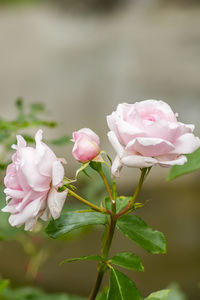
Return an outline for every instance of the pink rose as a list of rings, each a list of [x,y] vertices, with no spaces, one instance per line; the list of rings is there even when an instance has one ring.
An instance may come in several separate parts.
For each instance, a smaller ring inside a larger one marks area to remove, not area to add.
[[[195,137],[193,133],[194,125],[188,125],[177,121],[177,114],[174,114],[169,105],[163,101],[151,100],[146,100],[132,104],[123,103],[118,105],[117,110],[107,117],[108,125],[111,131],[108,133],[108,137],[117,154],[112,167],[112,172],[115,176],[119,176],[119,172],[122,166],[136,167],[143,168],[152,166],[157,164],[164,167],[170,167],[174,165],[182,165],[188,160],[183,154],[191,153],[200,147],[200,141],[198,137]]]
[[[22,136],[18,135],[17,138],[17,145],[13,145],[12,148],[17,150],[16,151],[12,158],[12,163],[8,167],[4,181],[6,188],[4,191],[7,197],[6,198],[7,205],[1,211],[10,213],[9,222],[12,226],[16,226],[18,227],[25,224],[25,230],[32,230],[39,217],[45,221],[49,219],[51,215],[55,219],[59,218],[68,191],[57,192],[57,188],[62,182],[64,175],[64,169],[60,160],[56,157],[54,153],[47,145],[42,142],[42,130],[38,130],[35,136],[36,148],[26,146],[26,143]]]
[[[72,150],[72,154],[76,160],[80,162],[85,163],[92,160],[98,160],[98,158],[100,151],[100,145],[99,147],[100,142],[99,138],[91,129],[87,128],[84,128],[77,131],[73,132],[73,140],[71,140],[75,143]]]

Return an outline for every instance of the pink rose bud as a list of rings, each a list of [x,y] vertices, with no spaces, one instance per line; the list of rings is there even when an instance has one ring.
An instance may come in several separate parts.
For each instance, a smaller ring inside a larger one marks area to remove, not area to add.
[[[7,204],[1,211],[10,213],[9,222],[12,226],[16,226],[18,227],[25,224],[25,230],[32,230],[39,217],[45,221],[49,219],[51,215],[55,220],[59,217],[65,201],[67,193],[67,189],[61,193],[57,192],[57,188],[62,182],[64,175],[64,169],[61,162],[47,145],[42,142],[42,130],[38,130],[35,136],[36,148],[26,146],[26,142],[21,135],[17,135],[17,145],[13,145],[12,148],[17,150],[16,151],[12,158],[12,163],[8,165],[6,174],[4,181],[6,188],[4,191],[6,195],[6,200]]]
[[[168,104],[162,101],[152,100],[146,100],[132,104],[123,103],[118,105],[117,110],[107,117],[108,126],[110,130],[108,137],[117,154],[112,166],[112,174],[119,177],[119,172],[122,166],[145,168],[146,167],[150,167],[157,164],[164,167],[170,167],[174,165],[182,165],[188,160],[184,154],[193,153],[200,145],[200,139],[193,135],[194,125],[184,124],[177,121],[177,114],[174,114],[172,110]]]
[[[72,154],[76,160],[80,162],[85,163],[92,160],[98,156],[100,152],[100,145],[99,147],[100,142],[99,138],[91,129],[87,128],[83,128],[78,131],[73,132],[73,138],[74,146],[72,150]]]

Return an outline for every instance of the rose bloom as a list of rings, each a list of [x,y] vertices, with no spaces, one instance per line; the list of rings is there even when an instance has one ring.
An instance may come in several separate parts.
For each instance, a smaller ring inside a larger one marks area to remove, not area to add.
[[[17,138],[17,145],[13,145],[12,148],[16,149],[16,153],[12,156],[12,163],[8,165],[6,175],[4,181],[6,188],[4,191],[6,195],[6,200],[7,204],[1,211],[10,213],[9,222],[12,226],[16,226],[18,227],[25,224],[25,230],[32,230],[39,217],[46,221],[52,216],[55,220],[59,217],[66,198],[67,190],[59,193],[56,188],[63,184],[62,183],[64,175],[64,169],[61,162],[47,145],[42,142],[42,130],[38,130],[35,136],[36,148],[26,146],[26,142],[22,136],[18,135]]]
[[[177,121],[177,114],[174,114],[172,110],[168,104],[162,101],[154,100],[147,100],[131,104],[123,103],[118,105],[117,110],[107,117],[108,126],[110,130],[108,133],[108,137],[117,154],[112,166],[112,174],[119,177],[119,172],[122,166],[145,168],[150,167],[157,164],[164,167],[170,167],[174,165],[182,165],[188,160],[183,154],[191,153],[200,147],[200,141],[198,137],[195,137],[193,133],[194,125],[183,124],[183,123]]]
[[[100,152],[100,140],[98,136],[91,129],[87,128],[84,128],[77,131],[73,132],[72,137],[73,135],[73,140],[71,140],[75,143],[72,150],[72,154],[76,160],[80,162],[85,163],[89,161],[94,160],[98,161],[100,158],[99,154]]]

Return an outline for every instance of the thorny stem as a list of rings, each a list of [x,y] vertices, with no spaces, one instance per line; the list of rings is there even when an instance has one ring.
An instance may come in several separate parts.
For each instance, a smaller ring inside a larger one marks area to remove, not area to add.
[[[100,262],[98,266],[98,272],[96,280],[94,286],[90,295],[89,300],[95,300],[101,285],[105,271],[107,270],[107,266],[105,262],[108,258],[108,256],[112,241],[115,230],[116,224],[115,214],[114,214],[109,217],[109,224],[107,230],[108,230],[106,235],[105,242],[102,249],[102,256],[104,260],[104,262]]]
[[[95,300],[101,285],[104,275],[104,274],[108,267],[107,268],[106,262],[108,258],[109,252],[112,242],[115,230],[116,224],[116,195],[116,185],[114,180],[113,183],[112,190],[111,190],[107,180],[102,170],[99,173],[103,180],[108,193],[109,197],[111,201],[112,212],[109,217],[108,227],[106,229],[105,233],[105,237],[102,248],[101,252],[103,260],[103,262],[100,262],[98,266],[98,272],[96,280],[90,295],[89,300]]]
[[[94,210],[102,213],[109,213],[106,209],[102,207],[98,207],[98,206],[88,201],[77,194],[71,190],[68,189],[68,193],[72,196],[74,197],[81,202],[86,205],[90,207]]]
[[[109,187],[109,194],[112,204],[112,213],[109,217],[109,221],[106,234],[105,241],[103,244],[102,251],[102,257],[104,261],[99,263],[98,268],[98,272],[96,280],[94,286],[90,295],[89,300],[95,300],[101,285],[104,275],[104,274],[108,267],[106,264],[106,262],[108,258],[109,252],[114,234],[117,221],[118,218],[126,213],[133,207],[137,197],[142,187],[145,178],[148,173],[149,169],[145,168],[141,169],[141,174],[139,182],[135,192],[132,198],[129,202],[128,204],[120,213],[116,214],[116,185],[115,181],[113,182],[112,193]]]

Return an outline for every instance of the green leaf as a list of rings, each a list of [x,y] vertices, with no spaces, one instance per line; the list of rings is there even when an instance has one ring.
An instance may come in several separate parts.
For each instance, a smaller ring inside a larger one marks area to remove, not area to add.
[[[166,253],[166,241],[164,235],[160,232],[149,227],[140,217],[133,215],[127,215],[120,217],[117,223],[118,230],[119,229],[124,235],[132,240],[143,248],[149,252],[153,254]]]
[[[126,252],[122,252],[117,254],[109,260],[109,262],[118,266],[123,267],[127,269],[139,271],[144,271],[144,268],[141,261],[139,257],[132,253]]]
[[[52,144],[58,146],[65,145],[63,144],[68,144],[70,142],[71,138],[72,137],[66,136],[62,136],[64,137],[60,137],[56,139],[54,139],[50,141],[51,143]]]
[[[59,238],[64,236],[71,231],[88,225],[106,225],[108,221],[107,216],[103,214],[94,212],[87,212],[83,213],[73,212],[64,212],[59,219],[50,221],[50,222],[45,230],[48,235],[53,238]]]
[[[110,287],[108,295],[107,300],[130,300],[132,299],[137,300],[141,300],[143,299],[140,294],[136,287],[134,282],[125,275],[117,270],[113,268],[111,270],[110,283]]]
[[[118,214],[123,208],[125,208],[128,204],[129,202],[132,197],[119,196],[121,197],[117,197],[116,204],[116,210]]]
[[[108,287],[105,287],[102,292],[98,294],[96,300],[107,300],[108,291]]]
[[[0,293],[9,285],[10,281],[8,280],[0,280]]]
[[[191,154],[186,155],[187,159],[187,162],[183,165],[179,166],[175,166],[170,169],[170,172],[168,178],[169,181],[174,179],[180,176],[196,171],[200,169],[200,148]]]
[[[170,291],[169,295],[167,299],[168,300],[186,300],[188,299],[186,295],[183,292],[180,287],[177,283],[173,283],[171,284],[167,287]]]
[[[97,255],[92,255],[94,256],[84,256],[77,258],[73,258],[67,259],[61,262],[60,265],[64,264],[65,263],[77,261],[89,260],[94,261],[102,261],[102,257],[101,257]]]
[[[116,213],[119,213],[122,209],[126,207],[129,201],[132,197],[131,197],[119,196],[121,197],[117,197],[116,202]],[[104,202],[105,208],[109,210],[111,210],[111,202],[109,197],[105,197]]]
[[[168,289],[164,290],[163,290],[152,293],[146,298],[144,299],[147,300],[167,300],[168,298],[168,294],[169,296],[170,290]]]

